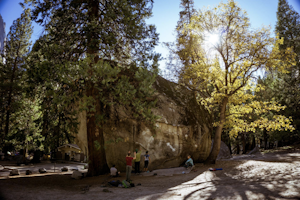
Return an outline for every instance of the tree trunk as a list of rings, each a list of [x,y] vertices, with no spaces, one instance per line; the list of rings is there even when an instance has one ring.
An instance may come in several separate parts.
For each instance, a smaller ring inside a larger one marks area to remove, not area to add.
[[[13,84],[15,79],[15,75],[17,70],[17,59],[19,55],[19,52],[20,46],[18,46],[16,53],[14,62],[12,72],[12,74],[10,78],[10,84],[11,84],[9,88],[8,95],[7,111],[6,116],[6,121],[4,137],[8,135],[9,129],[9,124],[11,108],[12,99],[13,89]]]
[[[267,147],[267,138],[268,140],[267,136],[266,129],[263,130],[264,144],[264,148],[266,151]]]
[[[239,135],[236,139],[236,143],[237,153],[235,154],[239,155],[240,153],[240,148],[239,139]]]
[[[208,157],[205,161],[204,164],[215,164],[216,162],[217,157],[219,153],[221,142],[221,138],[223,127],[225,123],[226,115],[225,116],[226,107],[228,102],[228,98],[226,97],[225,97],[222,102],[220,112],[220,121],[215,134],[213,146],[211,151]]]
[[[252,139],[251,150],[255,148],[256,147],[256,143],[255,136],[253,133]]]
[[[1,113],[0,130],[0,136],[1,138],[0,145],[2,148],[4,144],[4,140],[5,136],[3,127],[4,121],[5,111],[3,102],[4,96],[4,92],[1,92],[2,101],[1,99],[0,103],[1,101],[0,109],[1,107],[0,115]]]
[[[241,153],[246,154],[246,144],[245,133],[242,133],[242,140],[243,148],[243,152]]]
[[[13,67],[12,75],[10,80],[10,84],[11,84],[9,88],[8,95],[7,109],[6,116],[5,129],[4,138],[8,135],[9,129],[10,114],[11,110],[12,95],[13,91],[13,85],[12,87],[15,75],[16,67],[16,66]]]
[[[87,87],[86,93],[88,97],[93,97],[96,103],[96,112],[87,111],[87,128],[88,150],[88,159],[89,161],[88,176],[95,176],[109,172],[109,168],[108,168],[104,146],[103,124],[103,119],[100,119],[100,121],[96,121],[96,115],[100,115],[104,114],[104,106],[97,97],[97,91],[94,87],[92,80],[88,80],[86,85]],[[97,54],[99,50],[99,37],[97,31],[93,25],[91,25],[87,34],[87,51],[89,55],[95,55],[94,63],[97,63],[99,59]],[[87,1],[89,10],[88,13],[89,22],[91,23],[95,21],[99,20],[99,0],[91,0]],[[93,63],[91,63],[89,72],[90,76],[93,76]]]
[[[56,147],[59,147],[60,145],[60,129],[61,119],[61,115],[59,112],[58,117],[59,117],[57,126],[56,127]]]
[[[228,131],[226,135],[227,137],[227,142],[228,140],[227,144],[229,148],[231,156],[232,154],[232,149],[231,144],[230,137],[228,133]]]
[[[104,126],[103,121],[100,121],[100,126],[97,126],[96,118],[95,116],[96,114],[100,115],[103,110],[103,106],[100,102],[96,107],[97,113],[91,112],[87,112],[87,128],[88,150],[88,159],[89,161],[88,176],[95,176],[103,174],[109,172],[109,168],[107,164],[106,156],[105,151],[104,145],[103,124]],[[87,91],[88,95],[93,95],[97,102],[99,102],[93,94],[93,88],[92,88]]]

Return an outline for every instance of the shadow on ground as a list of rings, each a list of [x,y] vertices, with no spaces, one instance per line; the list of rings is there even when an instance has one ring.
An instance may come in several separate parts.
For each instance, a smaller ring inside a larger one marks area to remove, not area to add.
[[[276,153],[253,157],[231,160],[218,161],[217,165],[205,166],[201,164],[196,165],[197,172],[186,174],[163,177],[153,176],[149,177],[139,176],[131,176],[135,184],[141,183],[141,186],[137,186],[129,189],[110,187],[101,187],[102,184],[110,180],[107,176],[102,176],[87,178],[80,180],[72,180],[69,175],[57,175],[42,177],[1,180],[0,183],[1,192],[4,199],[70,199],[74,200],[81,199],[128,199],[145,200],[168,199],[240,199],[244,200],[257,199],[300,199],[300,152],[294,152],[292,153]],[[210,167],[222,167],[223,171],[217,171],[213,172],[206,170]],[[119,180],[124,180],[125,175],[124,173]]]
[[[204,171],[193,179],[178,185],[169,189],[163,194],[155,194],[148,196],[137,198],[138,199],[152,200],[159,199],[204,199],[240,199],[244,200],[257,199],[300,199],[300,153],[285,153],[280,152],[256,157],[248,157],[248,160],[244,157],[242,161],[229,161],[219,161],[215,167],[220,167],[224,166],[222,171],[211,172],[209,171]]]

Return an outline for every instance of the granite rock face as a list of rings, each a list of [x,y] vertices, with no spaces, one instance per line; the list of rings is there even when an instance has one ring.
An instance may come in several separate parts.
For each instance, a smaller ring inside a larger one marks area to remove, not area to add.
[[[223,159],[227,159],[232,158],[232,154],[231,156],[229,148],[222,140],[221,143],[219,153],[217,157],[217,160]],[[212,140],[211,149],[213,146],[213,144],[214,140]]]
[[[149,166],[149,170],[171,167],[177,167],[183,164],[187,159],[187,154],[190,154],[195,162],[202,162],[209,156],[211,145],[212,121],[208,112],[203,107],[198,105],[193,93],[184,87],[166,80],[159,76],[156,80],[154,87],[156,89],[157,103],[157,107],[151,111],[160,116],[156,123],[156,128],[144,122],[132,118],[127,109],[121,106],[115,106],[111,108],[110,118],[104,127],[104,132],[106,152],[106,156],[109,167],[115,164],[118,170],[124,171],[126,166],[125,157],[129,149],[132,153],[136,148],[142,147],[142,156],[148,149],[151,160]],[[84,112],[79,115],[80,126],[79,132],[76,136],[76,144],[87,154],[86,121],[86,116]],[[141,161],[141,170],[143,167],[143,155]]]
[[[6,38],[5,28],[6,24],[5,24],[1,15],[0,16],[0,53],[2,49],[3,50],[5,38]]]
[[[255,147],[255,148],[248,153],[248,155],[254,154],[258,155],[261,155],[261,153],[258,146]]]

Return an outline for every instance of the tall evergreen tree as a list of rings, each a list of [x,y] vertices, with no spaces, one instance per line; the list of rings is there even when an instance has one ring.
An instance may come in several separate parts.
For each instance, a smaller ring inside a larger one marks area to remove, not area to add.
[[[286,115],[292,116],[293,120],[293,124],[296,129],[291,139],[292,140],[300,137],[300,132],[296,130],[298,130],[300,126],[300,119],[299,115],[300,105],[300,86],[299,88],[300,80],[300,15],[294,10],[292,6],[288,4],[287,0],[279,0],[278,5],[277,17],[276,32],[280,38],[284,38],[283,44],[279,46],[281,51],[284,51],[288,48],[292,48],[296,55],[296,64],[290,69],[288,74],[284,74],[277,72],[276,73],[275,77],[279,79],[279,81],[275,82],[275,87],[273,88],[279,92],[275,92],[278,100],[282,103],[281,104],[288,107],[284,110],[284,114]]]
[[[185,28],[190,24],[192,16],[196,13],[194,6],[194,0],[181,0],[180,5],[181,10],[179,14],[179,19],[177,23],[176,30],[176,42],[174,43],[168,42],[170,43],[165,43],[170,52],[169,57],[167,64],[167,67],[171,75],[172,73],[176,78],[176,82],[182,74],[183,69],[189,65],[195,62],[197,53],[199,50],[199,44],[196,36],[191,34],[189,30]],[[165,77],[171,79],[173,77]]]
[[[42,47],[48,49],[43,55],[40,50],[36,51],[40,59],[29,67],[43,70],[43,67],[56,71],[59,77],[55,81],[59,82],[61,87],[77,86],[79,90],[69,90],[72,96],[82,96],[80,107],[86,111],[89,164],[88,174],[92,176],[105,173],[109,170],[106,162],[103,132],[103,125],[108,116],[108,107],[117,102],[133,109],[135,116],[152,122],[155,118],[150,109],[156,102],[148,98],[155,92],[151,87],[157,73],[157,63],[158,55],[152,51],[158,40],[158,36],[155,31],[155,27],[146,25],[145,19],[151,16],[151,11],[153,0],[120,0],[116,1],[92,0],[48,0],[43,2],[35,0],[27,0],[26,3],[31,2],[36,7],[33,11],[33,19],[45,26],[47,37],[39,41]],[[69,96],[64,93],[60,97],[61,101]],[[44,75],[42,79],[52,82]],[[31,69],[33,74],[38,70]],[[79,89],[82,85],[84,90]]]
[[[1,134],[1,144],[3,145],[4,140],[9,134],[12,124],[17,123],[16,121],[12,121],[12,115],[20,111],[22,103],[24,82],[24,68],[26,60],[28,56],[29,50],[31,44],[30,40],[32,32],[31,22],[31,18],[30,9],[26,9],[21,15],[21,17],[14,21],[7,36],[7,40],[4,47],[4,51],[2,52],[0,64],[1,73],[0,74],[1,83],[0,87],[1,99]]]
[[[40,123],[41,134],[45,137],[44,144],[46,150],[56,151],[57,147],[67,143],[73,143],[74,133],[78,131],[77,127],[78,123],[76,115],[76,110],[72,109],[72,105],[78,100],[78,95],[71,94],[83,88],[78,88],[71,80],[73,80],[74,68],[57,68],[61,63],[62,57],[57,56],[62,53],[60,48],[58,51],[54,51],[46,45],[46,35],[37,40],[34,44],[27,63],[27,69],[26,71],[28,76],[27,83],[27,95],[34,99],[36,99],[42,113],[37,121]],[[56,47],[53,48],[57,50]]]
[[[180,11],[180,18],[177,24],[176,31],[177,29],[177,37],[178,39],[176,45],[178,49],[179,53],[178,54],[184,65],[186,65],[192,62],[193,58],[192,58],[190,53],[190,48],[196,47],[192,44],[197,41],[196,40],[194,41],[192,36],[189,32],[188,30],[184,29],[184,26],[186,26],[191,23],[191,18],[196,11],[194,8],[194,1],[192,0],[181,0],[180,7],[184,10]]]
[[[300,16],[286,0],[279,0],[278,4],[277,19],[276,28],[276,32],[280,38],[282,37],[284,38],[284,42],[280,45],[280,49],[285,49],[291,46],[296,53],[298,58],[300,57]],[[300,61],[296,58],[297,64],[296,64],[299,68]]]

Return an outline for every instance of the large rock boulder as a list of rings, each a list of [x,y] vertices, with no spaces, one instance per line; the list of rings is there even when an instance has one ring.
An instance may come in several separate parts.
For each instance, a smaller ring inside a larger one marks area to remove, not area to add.
[[[232,154],[231,156],[229,148],[222,140],[221,142],[220,149],[219,153],[217,157],[217,160],[223,159],[227,159],[232,158]],[[212,150],[214,140],[212,140],[211,148]]]
[[[205,110],[203,106],[198,105],[193,92],[184,87],[166,80],[159,76],[156,81],[153,87],[156,89],[157,107],[151,111],[160,117],[154,127],[142,121],[135,119],[128,108],[118,105],[110,106],[110,112],[109,119],[104,127],[104,132],[106,151],[106,157],[109,166],[115,164],[118,170],[125,171],[126,164],[125,157],[129,150],[133,152],[134,149],[141,147],[143,155],[148,149],[151,161],[149,167],[150,170],[170,167],[177,167],[183,164],[187,158],[187,154],[190,154],[195,162],[203,162],[208,156],[210,152],[211,144],[212,121],[209,113]],[[80,123],[79,134],[77,134],[75,142],[80,148],[87,152],[86,126],[86,115],[83,111],[79,116]],[[143,166],[143,162],[141,162],[141,169]]]
[[[248,155],[254,154],[258,155],[261,155],[261,153],[258,146],[255,147],[255,148],[248,153]]]
[[[77,179],[81,179],[85,176],[84,175],[82,172],[78,171],[73,171],[72,176],[71,174],[71,178]]]

